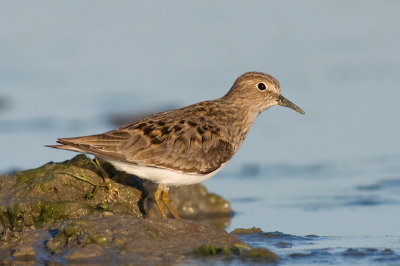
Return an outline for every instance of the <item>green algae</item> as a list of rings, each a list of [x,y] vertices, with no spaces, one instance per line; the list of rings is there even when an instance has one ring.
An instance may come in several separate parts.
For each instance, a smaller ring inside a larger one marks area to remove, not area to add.
[[[279,261],[279,256],[265,248],[254,248],[245,253],[244,255],[246,258],[255,259],[261,259],[265,261],[271,262],[275,262]]]
[[[139,219],[160,217],[159,211],[154,201],[153,194],[158,185],[147,181],[144,186],[138,178],[116,170],[111,164],[105,161],[99,161],[112,180],[112,186],[119,191],[118,196],[110,199],[110,189],[106,186],[102,185],[104,181],[93,161],[84,155],[78,155],[71,159],[60,163],[50,162],[38,168],[18,172],[12,177],[5,175],[0,177],[0,227],[20,230],[33,225],[39,228],[57,228],[64,219],[79,218],[95,213],[106,211],[119,215],[134,215]],[[170,189],[170,198],[178,212],[183,218],[199,220],[215,219],[211,222],[216,226],[222,228],[228,225],[232,213],[229,202],[216,194],[208,193],[205,187],[200,184]]]
[[[251,249],[251,248],[244,245],[226,245],[222,247],[215,245],[204,244],[197,248],[195,251],[196,254],[208,256],[211,255],[222,255],[226,256],[233,255],[237,256],[241,255],[247,250]]]
[[[61,163],[55,163],[51,162],[38,168],[18,172],[12,178],[5,176],[0,176],[0,224],[6,228],[14,228],[21,230],[22,228],[34,225],[39,228],[50,228],[58,225],[62,221],[69,218],[79,218],[106,209],[115,213],[130,214],[135,214],[139,219],[141,212],[138,203],[138,194],[142,193],[139,189],[114,182],[113,183],[127,201],[118,200],[112,204],[105,205],[109,197],[107,188],[103,187],[96,188],[92,185],[77,179],[71,175],[79,175],[82,173],[94,184],[101,184],[103,181],[102,177],[98,174],[96,168],[85,155],[78,155],[72,159]],[[114,170],[112,175],[118,178],[120,175],[128,179],[133,177],[128,177],[123,173]]]
[[[53,202],[40,200],[33,201],[33,200],[26,199],[21,201],[14,200],[10,201],[5,212],[2,212],[1,219],[2,224],[7,228],[14,228],[19,229],[33,225],[39,228],[53,225],[57,220],[64,219],[75,217],[80,217],[90,213],[92,209],[81,206],[80,202],[68,201]],[[3,209],[7,207],[4,205]]]
[[[214,255],[221,254],[223,249],[223,248],[218,247],[214,245],[201,245],[200,247],[195,250],[196,255],[197,254],[204,255]]]
[[[279,261],[279,256],[275,253],[272,252],[265,248],[252,248],[245,245],[226,245],[222,247],[215,245],[205,244],[195,249],[195,254],[206,256],[214,256],[219,255],[226,256],[230,256],[234,255],[243,259],[251,259],[260,260],[270,263]]]
[[[161,219],[152,220],[140,219],[131,219],[132,215],[122,216],[112,215],[106,212],[93,214],[79,219],[69,219],[64,221],[55,235],[47,241],[46,246],[47,252],[70,259],[75,258],[90,258],[84,254],[90,254],[95,250],[100,257],[108,256],[116,258],[122,258],[141,259],[145,258],[155,263],[159,258],[172,259],[180,259],[184,257],[195,259],[204,255],[219,255],[233,259],[244,258],[243,254],[250,248],[235,235],[209,225],[186,220],[179,220],[173,219],[169,220]],[[197,253],[192,252],[197,249]]]

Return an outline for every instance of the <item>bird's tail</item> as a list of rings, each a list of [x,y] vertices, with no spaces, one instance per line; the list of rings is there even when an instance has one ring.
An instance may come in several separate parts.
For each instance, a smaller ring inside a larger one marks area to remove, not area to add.
[[[73,151],[78,152],[85,152],[83,151],[77,147],[69,144],[67,139],[59,138],[57,142],[58,143],[61,145],[45,145],[45,147],[53,148],[58,149]]]

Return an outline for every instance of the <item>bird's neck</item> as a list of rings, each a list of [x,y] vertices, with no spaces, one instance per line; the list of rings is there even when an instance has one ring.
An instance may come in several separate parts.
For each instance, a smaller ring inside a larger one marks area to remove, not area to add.
[[[247,105],[242,105],[234,104],[228,101],[220,101],[220,110],[224,112],[225,118],[217,122],[226,129],[226,135],[232,141],[237,144],[237,151],[244,141],[253,123],[259,114],[259,111],[244,107]]]

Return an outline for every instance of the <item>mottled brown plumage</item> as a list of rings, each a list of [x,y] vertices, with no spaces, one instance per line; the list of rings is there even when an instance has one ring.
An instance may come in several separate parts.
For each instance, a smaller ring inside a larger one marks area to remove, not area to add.
[[[153,115],[117,129],[103,134],[74,138],[59,138],[58,142],[104,158],[110,158],[125,162],[164,168],[168,168],[189,173],[206,174],[218,169],[222,164],[232,158],[235,152],[235,143],[232,143],[223,136],[227,130],[223,127],[227,124],[221,123],[217,117],[228,116],[222,113],[217,103],[211,102],[203,102],[184,108]]]
[[[160,169],[171,170],[185,176],[173,181],[168,176],[164,179],[153,174],[143,174],[141,176],[162,184],[165,192],[167,186],[194,183],[203,181],[202,176],[210,177],[225,165],[238,151],[247,135],[253,122],[260,113],[274,105],[281,105],[289,107],[303,114],[302,110],[281,96],[279,82],[271,76],[263,73],[255,72],[249,72],[240,76],[226,95],[218,99],[197,103],[186,107],[149,116],[117,129],[102,134],[71,138],[59,138],[58,142],[62,145],[54,145],[50,147],[75,151],[92,154],[114,163],[118,168],[140,176],[142,170],[136,170],[140,166]],[[192,177],[193,181],[185,180]],[[130,171],[131,165],[135,170]]]

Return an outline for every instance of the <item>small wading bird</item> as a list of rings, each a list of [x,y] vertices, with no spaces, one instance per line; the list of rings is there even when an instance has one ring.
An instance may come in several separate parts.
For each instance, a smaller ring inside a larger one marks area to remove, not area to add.
[[[237,78],[229,92],[221,98],[197,103],[183,108],[167,111],[149,116],[114,130],[101,134],[70,138],[59,138],[57,142],[61,145],[52,145],[48,147],[90,154],[110,162],[117,169],[160,184],[155,194],[155,200],[163,218],[168,218],[161,204],[161,200],[176,218],[180,218],[176,211],[171,204],[168,195],[168,187],[194,184],[199,183],[213,176],[227,164],[241,147],[256,117],[263,111],[274,105],[279,105],[291,108],[304,115],[304,111],[289,101],[281,95],[279,82],[272,76],[258,72],[248,72]]]

